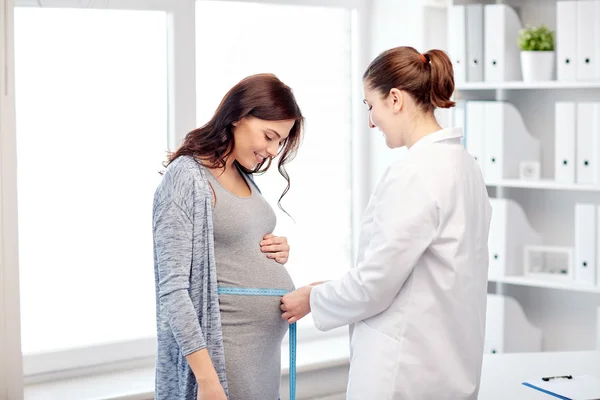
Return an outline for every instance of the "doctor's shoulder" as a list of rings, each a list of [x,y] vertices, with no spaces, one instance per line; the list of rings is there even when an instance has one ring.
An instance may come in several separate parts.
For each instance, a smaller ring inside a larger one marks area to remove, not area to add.
[[[416,163],[406,162],[407,160],[402,161],[404,162],[397,162],[391,165],[386,172],[382,180],[381,185],[382,189],[393,187],[396,189],[402,189],[409,190],[416,188],[414,187],[424,188],[424,182],[427,181],[427,175]]]

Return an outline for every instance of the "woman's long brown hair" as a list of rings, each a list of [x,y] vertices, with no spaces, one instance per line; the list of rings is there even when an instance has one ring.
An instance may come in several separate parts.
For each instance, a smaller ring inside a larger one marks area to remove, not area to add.
[[[287,182],[287,186],[279,198],[278,204],[281,209],[281,200],[290,189],[290,178],[284,166],[294,158],[301,142],[304,119],[291,88],[284,84],[274,74],[257,74],[245,78],[228,91],[212,117],[205,125],[188,133],[180,147],[176,151],[169,155],[165,167],[179,157],[187,155],[203,161],[210,168],[225,168],[227,157],[232,153],[234,146],[233,124],[248,116],[271,121],[294,120],[295,122],[288,136],[282,143],[279,151],[278,170]],[[241,169],[248,173],[263,173],[269,169],[272,160],[268,158],[256,166],[253,170],[249,170],[237,163]]]

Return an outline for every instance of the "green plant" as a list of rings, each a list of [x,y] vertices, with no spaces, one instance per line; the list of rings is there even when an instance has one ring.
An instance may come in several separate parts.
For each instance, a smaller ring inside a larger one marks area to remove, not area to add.
[[[554,51],[554,32],[549,29],[546,25],[541,25],[536,27],[527,26],[519,31],[518,45],[522,51]]]

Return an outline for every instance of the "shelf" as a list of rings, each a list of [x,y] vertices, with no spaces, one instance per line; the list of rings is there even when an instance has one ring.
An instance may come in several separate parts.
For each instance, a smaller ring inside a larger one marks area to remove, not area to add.
[[[600,185],[569,183],[557,182],[553,180],[530,180],[508,179],[507,180],[495,181],[486,181],[486,186],[501,187],[523,188],[528,189],[541,189],[552,190],[575,191],[600,192]]]
[[[539,89],[596,89],[600,88],[600,81],[548,81],[534,82],[511,81],[507,82],[476,82],[464,83],[456,85],[456,90],[459,91],[484,90],[494,90],[501,89],[516,90]]]
[[[600,293],[600,286],[594,286],[582,283],[573,282],[553,281],[548,280],[548,281],[522,276],[514,276],[512,277],[507,277],[495,279],[491,279],[488,281],[492,282],[516,285],[524,286],[545,288],[565,290],[590,293]]]

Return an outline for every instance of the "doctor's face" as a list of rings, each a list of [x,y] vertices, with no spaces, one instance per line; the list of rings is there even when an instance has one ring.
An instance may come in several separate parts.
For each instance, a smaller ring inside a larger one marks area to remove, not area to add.
[[[366,83],[363,85],[364,95],[364,102],[368,110],[369,116],[369,121],[368,123],[370,128],[378,128],[383,134],[386,141],[386,145],[390,148],[395,148],[404,146],[403,142],[398,132],[397,126],[398,122],[397,120],[398,98],[399,93],[391,93],[386,96],[377,90],[370,89]]]

